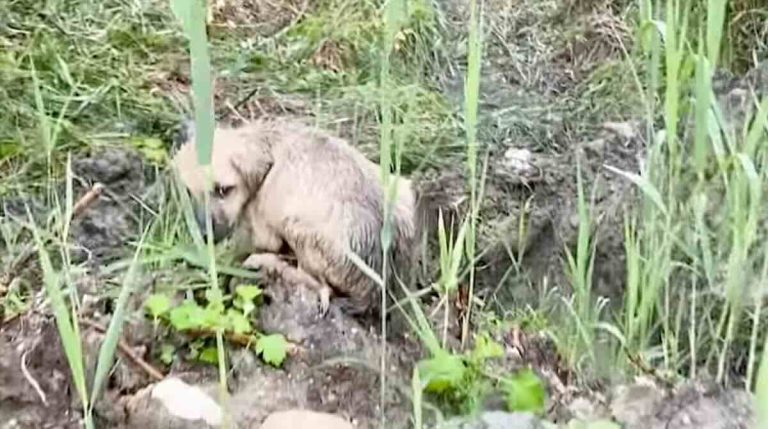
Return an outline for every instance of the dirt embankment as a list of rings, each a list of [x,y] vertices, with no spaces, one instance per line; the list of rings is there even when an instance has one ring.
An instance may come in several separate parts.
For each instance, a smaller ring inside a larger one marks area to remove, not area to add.
[[[620,299],[624,276],[622,212],[633,196],[631,185],[605,169],[605,165],[636,172],[644,144],[638,122],[578,108],[587,95],[585,83],[599,63],[620,59],[622,44],[628,44],[628,31],[611,8],[573,14],[582,31],[565,38],[556,28],[573,11],[555,1],[522,0],[517,2],[487,1],[489,40],[483,69],[481,143],[489,161],[481,216],[479,249],[484,253],[478,267],[479,295],[505,308],[533,300],[529,284],[569,285],[561,260],[564,248],[574,248],[579,219],[577,215],[576,162],[581,162],[587,196],[593,200],[598,242],[594,276],[596,293]],[[270,300],[259,313],[258,327],[266,332],[281,332],[301,346],[283,369],[271,369],[256,359],[251,351],[234,351],[232,362],[232,416],[245,427],[256,427],[272,411],[297,407],[338,413],[364,428],[373,428],[379,419],[379,359],[382,343],[373,329],[333,309],[326,319],[316,321],[311,291],[285,289],[278,284],[269,286]],[[83,316],[104,324],[112,301],[100,292],[115,281],[101,272],[107,262],[126,255],[126,241],[138,238],[143,216],[150,216],[162,195],[162,185],[148,174],[140,158],[130,151],[111,149],[75,160],[76,194],[81,196],[95,181],[106,185],[106,192],[72,227],[75,261],[86,263],[77,283],[85,303]],[[53,320],[40,289],[31,310],[0,326],[0,428],[80,427],[78,401]],[[127,354],[121,351],[105,398],[97,407],[103,427],[152,427],[154,414],[143,409],[147,385],[154,379]],[[387,345],[389,394],[385,399],[389,428],[409,428],[410,404],[410,371],[420,348],[408,338]],[[139,307],[157,279],[147,272],[141,292],[134,297],[123,339],[135,357],[151,362],[160,345]],[[465,193],[462,171],[422,172],[423,189],[458,199]],[[463,2],[441,1],[452,32],[456,35],[454,65],[461,71],[464,60],[460,41],[467,23]],[[178,365],[172,371],[188,382],[201,385],[215,397],[216,373],[210,366]],[[729,79],[717,92],[737,104],[747,83],[768,89],[768,78],[763,67],[743,79]],[[440,77],[445,96],[461,104],[462,73]],[[83,328],[90,374],[101,337],[97,331]],[[673,401],[656,401],[657,410],[642,415],[670,421]],[[709,409],[712,396],[698,395],[700,406]],[[12,204],[5,207],[5,215],[24,213]]]

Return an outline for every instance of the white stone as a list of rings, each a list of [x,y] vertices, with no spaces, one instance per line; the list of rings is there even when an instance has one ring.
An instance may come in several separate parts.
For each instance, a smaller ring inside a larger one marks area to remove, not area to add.
[[[275,412],[269,415],[262,424],[261,429],[354,429],[351,423],[337,415],[312,411],[310,410],[293,409],[289,410]]]
[[[155,399],[161,402],[170,414],[182,419],[195,421],[200,420],[204,421],[211,426],[220,426],[222,418],[222,411],[219,405],[199,387],[188,385],[181,380],[176,378],[167,378],[154,386],[151,393],[151,398]]]

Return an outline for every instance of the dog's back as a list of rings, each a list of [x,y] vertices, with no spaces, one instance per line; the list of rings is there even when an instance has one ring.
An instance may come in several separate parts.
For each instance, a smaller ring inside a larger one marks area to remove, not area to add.
[[[365,310],[374,299],[371,295],[377,288],[374,282],[345,255],[347,249],[355,253],[375,272],[381,272],[383,259],[381,236],[385,198],[379,167],[345,141],[298,121],[271,120],[254,122],[248,126],[261,135],[267,135],[275,163],[261,186],[252,211],[253,215],[273,220],[296,255],[302,268],[328,282],[335,290],[350,297],[356,310]],[[400,177],[397,195],[391,209],[390,273],[395,270],[401,278],[406,275],[415,254],[415,200],[410,181]]]

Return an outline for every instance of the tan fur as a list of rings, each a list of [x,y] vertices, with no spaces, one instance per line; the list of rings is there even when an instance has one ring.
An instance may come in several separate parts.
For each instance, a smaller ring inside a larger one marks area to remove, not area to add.
[[[317,281],[320,288],[329,288],[348,297],[354,311],[366,311],[375,299],[376,284],[345,256],[345,250],[350,249],[358,255],[376,272],[381,272],[382,256],[380,235],[382,226],[384,196],[379,167],[342,139],[294,120],[258,120],[236,128],[219,128],[215,130],[212,157],[213,180],[219,189],[231,187],[225,196],[213,194],[211,200],[211,213],[214,221],[223,224],[249,253],[257,254],[245,265],[267,267],[285,274],[288,264],[265,254],[278,254],[286,245],[296,257],[298,272],[292,276],[299,278],[307,274]],[[401,177],[397,197],[392,214],[393,227],[392,258],[399,274],[406,277],[416,253],[416,200],[411,181]],[[172,160],[181,180],[192,196],[201,202],[205,188],[204,170],[197,164],[194,136],[190,136]]]

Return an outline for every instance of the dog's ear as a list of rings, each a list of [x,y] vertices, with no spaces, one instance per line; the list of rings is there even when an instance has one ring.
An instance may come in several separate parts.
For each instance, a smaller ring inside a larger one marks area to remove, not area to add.
[[[242,152],[231,158],[232,165],[238,172],[250,192],[254,192],[259,189],[272,168],[274,161],[270,148],[265,145],[255,144],[250,144],[245,146]]]

